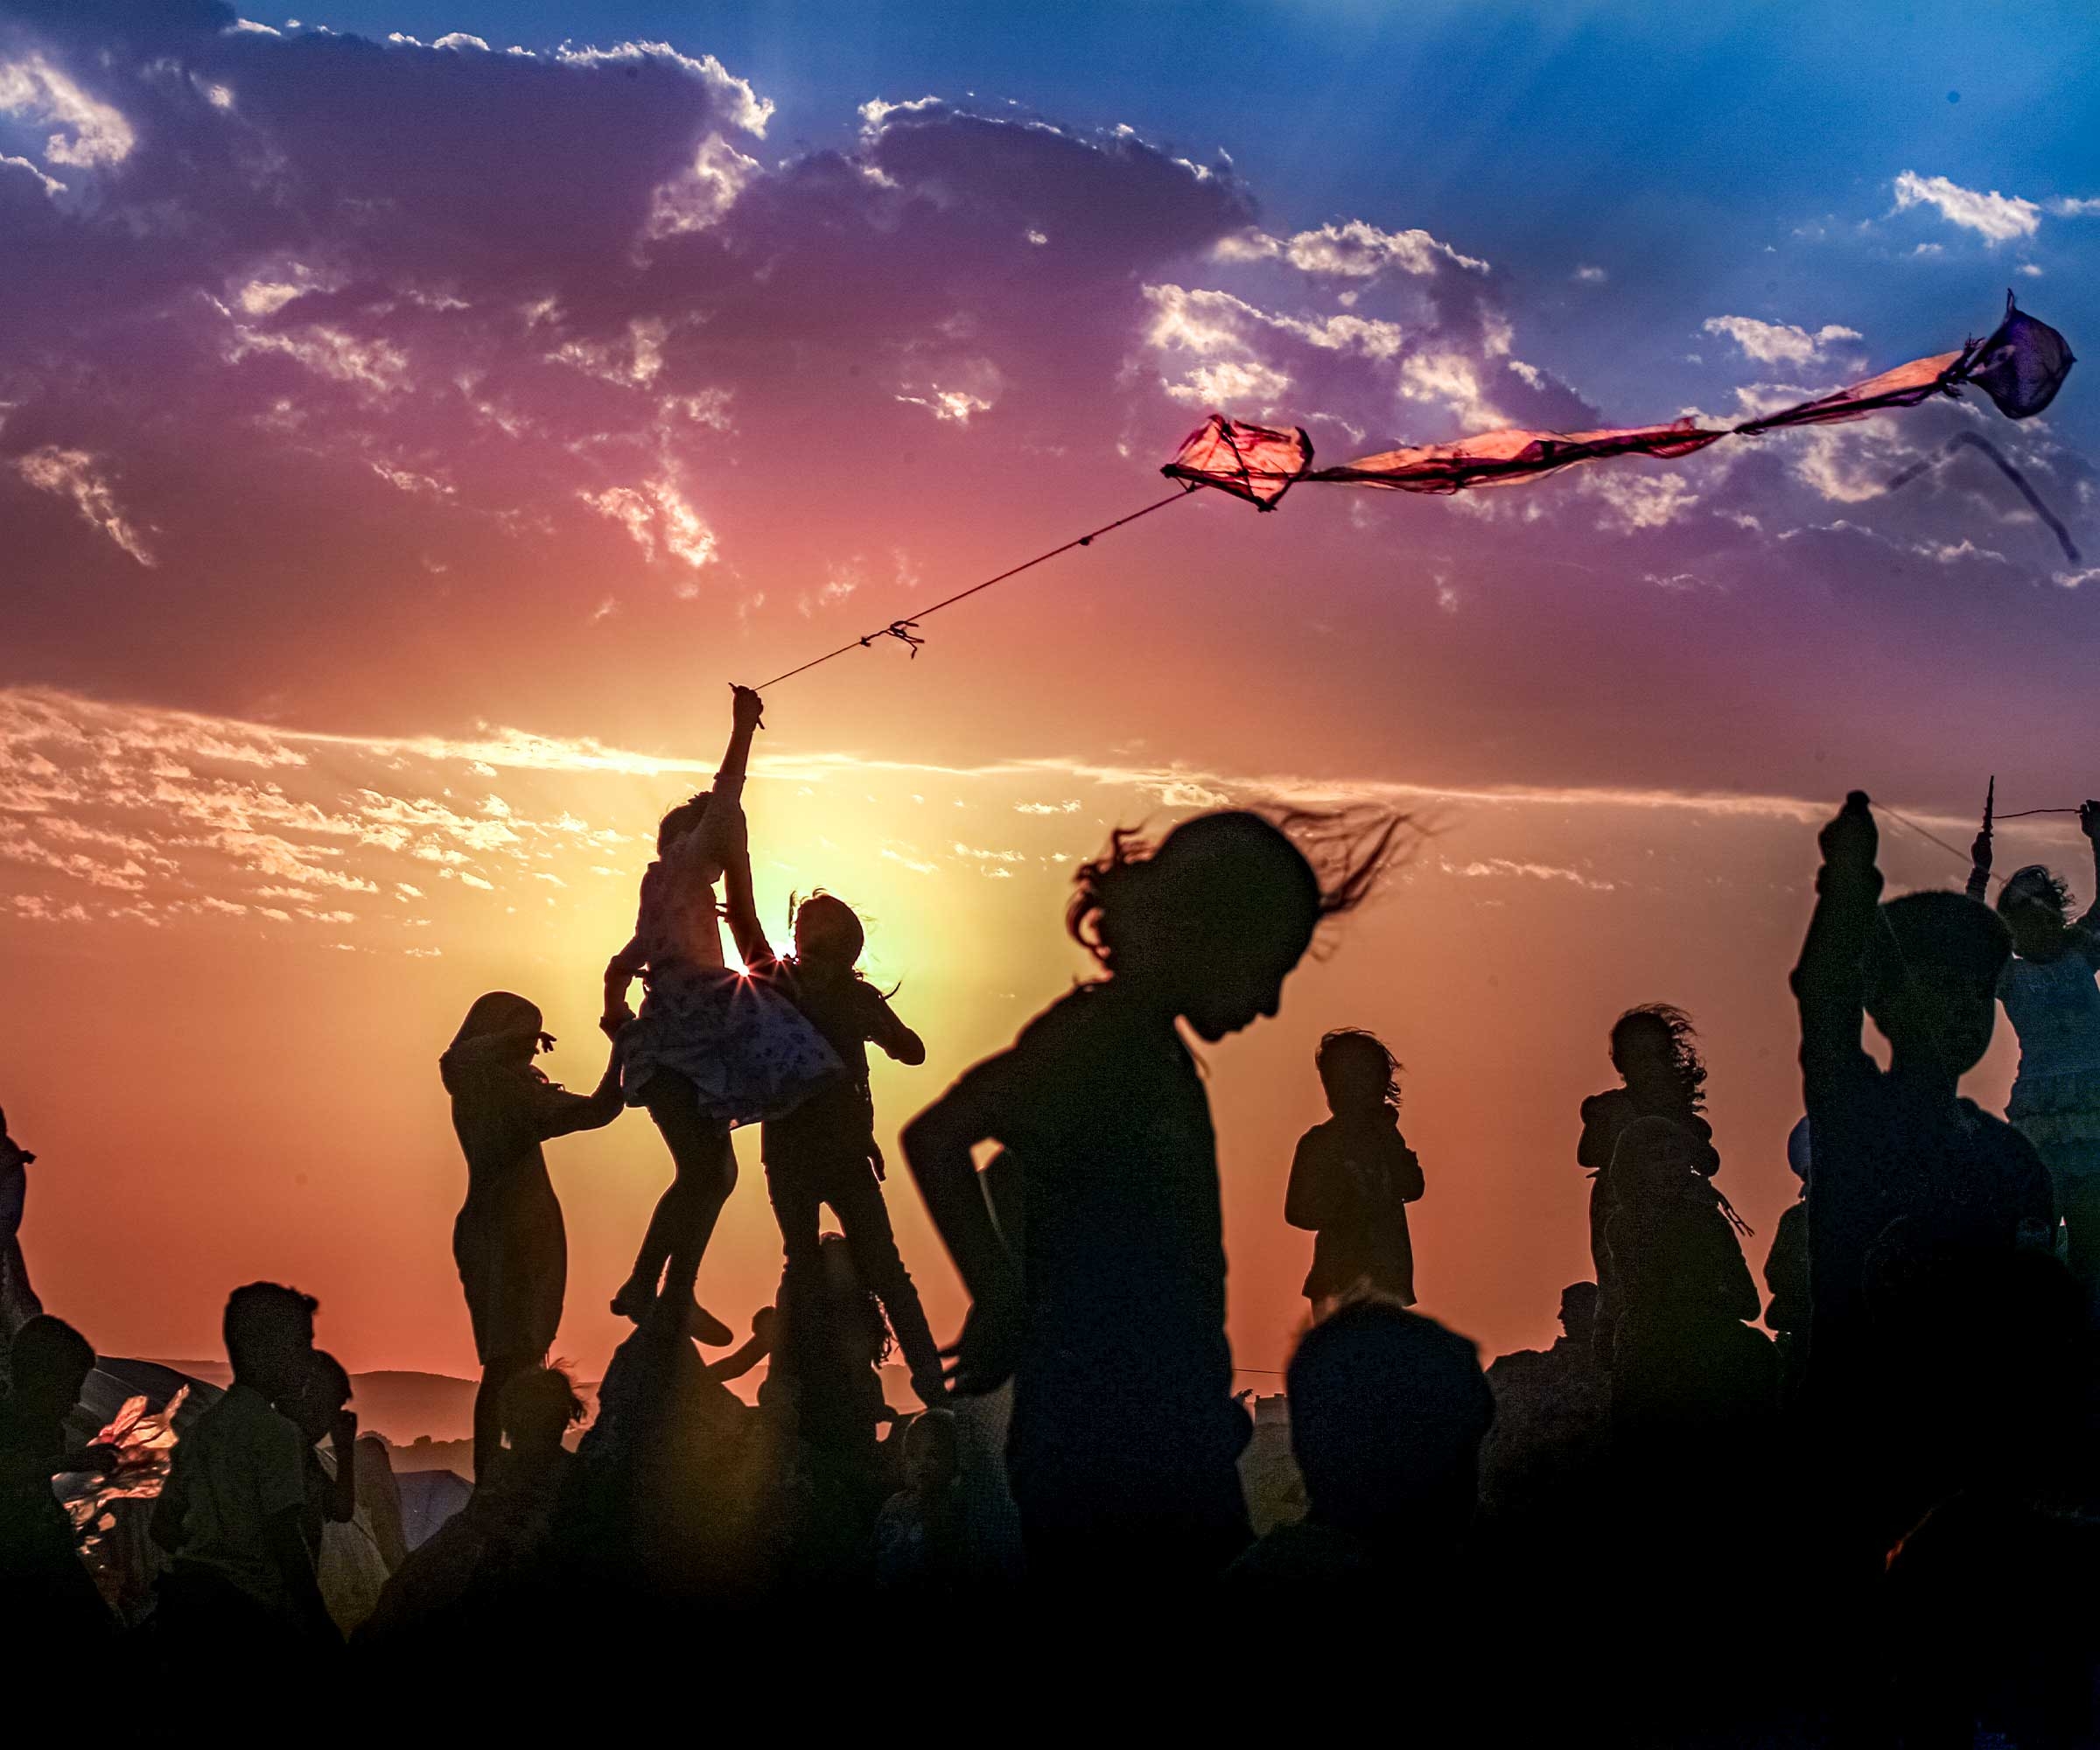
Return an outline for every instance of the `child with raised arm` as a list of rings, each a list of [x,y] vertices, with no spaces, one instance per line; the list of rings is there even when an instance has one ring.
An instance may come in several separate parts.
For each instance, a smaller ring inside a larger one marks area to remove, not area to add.
[[[500,1399],[509,1379],[542,1366],[562,1321],[568,1252],[563,1214],[549,1175],[542,1144],[553,1138],[609,1125],[622,1109],[617,1052],[610,1059],[597,1089],[579,1095],[550,1082],[535,1065],[536,1054],[552,1046],[537,1005],[511,992],[488,992],[475,1001],[438,1065],[468,1172],[467,1194],[454,1225],[453,1252],[466,1298],[481,1374],[472,1416],[476,1480],[493,1475],[501,1446]]]
[[[1987,907],[1955,892],[1916,892],[1882,905],[1876,826],[1866,794],[1855,791],[1821,834],[1817,900],[1792,984],[1800,1012],[1804,1100],[1814,1146],[1807,1201],[1811,1312],[1802,1406],[1840,1448],[1853,1447],[1852,1480],[1888,1514],[1866,1530],[1894,1536],[1915,1516],[1943,1435],[1964,1419],[1964,1406],[1929,1385],[1936,1352],[1934,1324],[1903,1316],[1920,1304],[1956,1305],[1976,1260],[2045,1241],[2054,1222],[2050,1183],[2033,1145],[2015,1130],[1959,1095],[1958,1082],[1985,1054],[1995,1022],[1995,994],[2012,946],[2006,925]],[[1870,1015],[1892,1046],[1886,1071],[1862,1048],[1861,1022]],[[1918,1419],[1928,1413],[1937,1418],[1922,1438]]]
[[[1014,1381],[1007,1468],[1032,1572],[1044,1587],[1130,1601],[1152,1591],[1192,1587],[1213,1578],[1251,1535],[1236,1462],[1251,1429],[1232,1392],[1233,1364],[1225,1331],[1225,1263],[1214,1136],[1202,1081],[1180,1026],[1214,1043],[1278,1011],[1283,985],[1325,917],[1354,908],[1371,889],[1402,825],[1391,816],[1296,816],[1290,824],[1330,865],[1325,881],[1292,835],[1255,815],[1227,811],[1185,822],[1152,848],[1119,831],[1106,855],[1081,869],[1067,927],[1107,975],[1078,986],[1027,1026],[1011,1049],[972,1068],[903,1133],[907,1161],[974,1302],[956,1349],[955,1389],[970,1395]],[[995,1139],[1023,1163],[1024,1252],[1010,1254],[977,1182],[973,1150]]]
[[[828,1203],[837,1217],[862,1281],[880,1302],[921,1400],[930,1407],[945,1398],[940,1355],[914,1285],[899,1251],[881,1186],[882,1155],[874,1136],[867,1046],[874,1044],[897,1061],[914,1067],[926,1061],[925,1045],[857,969],[865,940],[861,920],[846,902],[820,891],[794,911],[793,959],[752,959],[753,972],[765,970],[821,1033],[845,1067],[844,1074],[762,1129],[762,1158],[790,1273],[816,1261],[821,1208]]]
[[[2012,953],[1998,981],[1998,994],[2019,1038],[2021,1057],[2006,1116],[2035,1147],[2049,1173],[2066,1234],[2068,1264],[2090,1293],[2100,1285],[2100,897],[2074,922],[2068,916],[2073,898],[2067,882],[2043,865],[2032,864],[2015,872],[2005,883],[1996,906],[2012,932]],[[1989,821],[1975,842],[1968,894],[1979,901],[1986,897],[1993,848]],[[2100,802],[2086,801],[2078,815],[2094,855],[2096,893],[2100,895]]]
[[[1286,1196],[1285,1219],[1290,1225],[1316,1233],[1313,1262],[1302,1290],[1319,1320],[1352,1292],[1376,1292],[1409,1306],[1415,1302],[1413,1256],[1405,1205],[1421,1198],[1426,1186],[1418,1158],[1397,1129],[1399,1064],[1381,1040],[1362,1029],[1343,1028],[1326,1033],[1314,1059],[1332,1116],[1303,1135],[1294,1153]]]
[[[675,1180],[657,1204],[630,1278],[612,1299],[612,1311],[640,1323],[662,1292],[690,1303],[692,1335],[718,1345],[732,1334],[692,1300],[702,1256],[737,1176],[730,1129],[787,1112],[821,1084],[843,1074],[838,1058],[811,1023],[780,992],[725,967],[720,925],[725,914],[741,935],[755,925],[746,823],[740,801],[752,735],[760,724],[761,703],[755,690],[733,689],[733,730],[713,788],[672,808],[659,823],[656,858],[643,876],[636,932],[606,970],[604,1026],[617,1036],[625,1100],[648,1109],[674,1158]],[[647,986],[639,1017],[627,1007],[627,993],[638,976]],[[727,911],[715,895],[718,881],[726,886]]]

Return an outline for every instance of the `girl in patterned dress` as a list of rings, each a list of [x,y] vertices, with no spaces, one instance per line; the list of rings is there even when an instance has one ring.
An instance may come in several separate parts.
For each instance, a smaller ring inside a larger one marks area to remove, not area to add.
[[[718,1217],[737,1179],[730,1129],[783,1115],[843,1069],[836,1053],[787,998],[725,966],[719,925],[725,914],[739,934],[756,936],[746,823],[740,802],[751,741],[762,711],[756,691],[735,688],[732,733],[713,788],[670,809],[659,825],[657,858],[643,876],[636,932],[606,970],[604,1025],[616,1032],[626,1103],[647,1107],[672,1153],[676,1176],[656,1207],[632,1273],[612,1300],[612,1311],[640,1323],[661,1292],[690,1302],[690,1334],[718,1345],[731,1334],[691,1299],[697,1270]],[[647,987],[639,1016],[627,1008],[626,996],[637,975]],[[727,907],[716,900],[716,883],[725,883]]]

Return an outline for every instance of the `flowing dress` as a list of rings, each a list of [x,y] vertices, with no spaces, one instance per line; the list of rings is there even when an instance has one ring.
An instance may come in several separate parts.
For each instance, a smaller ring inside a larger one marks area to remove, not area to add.
[[[836,1052],[788,998],[769,985],[726,967],[721,939],[722,910],[713,890],[732,862],[745,855],[746,825],[740,804],[742,778],[718,775],[702,820],[645,872],[635,934],[613,964],[646,980],[647,992],[636,1019],[621,1032],[619,1042],[623,1093],[629,1106],[645,1104],[645,1089],[659,1070],[672,1070],[693,1085],[704,1117],[727,1128],[783,1116],[822,1084],[845,1074]]]

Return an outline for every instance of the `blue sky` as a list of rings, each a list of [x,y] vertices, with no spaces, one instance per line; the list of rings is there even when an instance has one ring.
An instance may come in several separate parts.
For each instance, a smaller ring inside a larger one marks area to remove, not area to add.
[[[1419,226],[1494,262],[1516,281],[1532,317],[1535,353],[1616,414],[1642,419],[1698,399],[1712,378],[1682,362],[1705,304],[1815,328],[1832,320],[1862,330],[1891,359],[1945,345],[1943,311],[1991,308],[1985,290],[2010,283],[2070,332],[2100,328],[2090,263],[2100,214],[2076,229],[2048,226],[2017,255],[2045,276],[2007,277],[2015,259],[1914,210],[1890,227],[1891,183],[1904,170],[2034,200],[2100,193],[2100,97],[2080,71],[2100,64],[2100,12],[2083,5],[1906,5],[1375,4],[1068,5],[508,4],[508,0],[326,0],[311,21],[382,36],[468,31],[498,46],[653,38],[716,55],[780,106],[767,140],[779,151],[846,144],[869,97],[1013,102],[1062,122],[1102,128],[1124,122],[1200,161],[1222,148],[1256,192],[1271,229],[1359,216],[1386,227]],[[1586,297],[1565,280],[1581,264],[1605,268],[1612,296]],[[1917,243],[1937,242],[1945,255],[1911,258]]]

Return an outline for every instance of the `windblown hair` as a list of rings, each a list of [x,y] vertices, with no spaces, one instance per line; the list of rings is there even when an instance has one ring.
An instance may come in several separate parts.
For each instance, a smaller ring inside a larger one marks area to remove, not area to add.
[[[1367,1029],[1346,1027],[1331,1030],[1322,1036],[1316,1049],[1315,1066],[1324,1086],[1332,1096],[1334,1089],[1333,1074],[1340,1071],[1352,1058],[1362,1060],[1368,1066],[1375,1064],[1384,1073],[1384,1103],[1396,1110],[1402,1102],[1398,1075],[1404,1067],[1381,1039]]]
[[[2075,906],[2075,896],[2067,880],[2042,864],[2030,864],[2017,871],[2006,879],[1995,902],[1999,916],[2010,918],[2013,907],[2023,900],[2049,905],[2068,920]]]
[[[1610,1037],[1614,1060],[1619,1056],[1622,1045],[1647,1033],[1666,1045],[1670,1068],[1690,1111],[1703,1110],[1708,1071],[1698,1047],[1696,1030],[1690,1016],[1682,1009],[1669,1004],[1650,1004],[1628,1010],[1614,1022]]]
[[[670,847],[676,841],[697,825],[704,815],[711,800],[711,791],[700,791],[667,811],[660,822],[656,841],[657,854],[660,858],[668,854]]]
[[[1307,946],[1320,922],[1355,911],[1405,848],[1410,817],[1371,804],[1326,810],[1289,810],[1270,816],[1245,810],[1220,811],[1192,817],[1153,843],[1137,829],[1117,829],[1102,855],[1080,867],[1067,914],[1067,932],[1111,974],[1136,940],[1167,929],[1193,945],[1299,930]]]
[[[568,1375],[559,1367],[530,1368],[515,1376],[504,1385],[500,1400],[500,1422],[507,1433],[521,1438],[529,1428],[569,1427],[584,1419],[585,1407]]]

